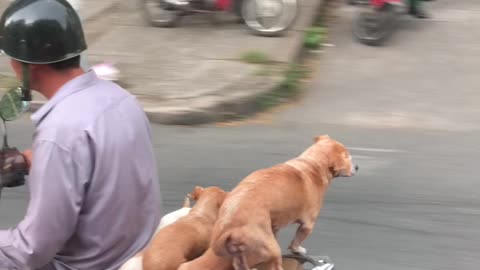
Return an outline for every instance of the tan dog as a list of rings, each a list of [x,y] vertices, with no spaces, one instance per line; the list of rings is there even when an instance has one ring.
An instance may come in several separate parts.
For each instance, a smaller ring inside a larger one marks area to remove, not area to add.
[[[233,261],[232,259],[220,257],[215,254],[211,248],[207,248],[209,249],[201,256],[191,261],[181,264],[178,270],[233,270]]]
[[[192,199],[197,201],[187,216],[181,218],[174,223],[160,230],[143,253],[143,270],[176,270],[182,263],[196,258],[204,253],[208,249],[212,228],[218,214],[218,211],[225,198],[228,193],[217,187],[202,188],[197,186],[190,195]]]
[[[327,135],[315,137],[315,143],[296,158],[270,168],[255,171],[239,183],[226,198],[220,210],[218,218],[213,230],[210,249],[201,257],[189,263],[181,269],[210,270],[232,269],[227,263],[233,263],[235,270],[246,270],[261,263],[268,270],[282,270],[281,250],[276,238],[277,231],[290,223],[299,223],[296,234],[288,248],[294,252],[307,253],[301,244],[312,231],[322,205],[324,196],[328,186],[334,177],[348,177],[354,175],[359,168],[352,163],[351,156],[344,146]]]

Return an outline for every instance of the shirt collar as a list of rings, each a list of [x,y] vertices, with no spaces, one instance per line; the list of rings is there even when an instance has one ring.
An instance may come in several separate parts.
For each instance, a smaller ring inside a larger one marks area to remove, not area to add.
[[[41,122],[55,106],[62,100],[66,97],[74,93],[87,88],[93,85],[98,79],[96,73],[92,70],[91,70],[71,80],[62,86],[52,98],[42,106],[33,114],[32,113],[31,119],[37,127]]]

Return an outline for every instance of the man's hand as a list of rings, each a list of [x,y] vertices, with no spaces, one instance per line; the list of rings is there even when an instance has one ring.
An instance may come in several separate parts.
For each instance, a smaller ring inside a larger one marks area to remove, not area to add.
[[[26,150],[22,153],[26,161],[28,169],[30,169],[31,165],[32,155],[32,151],[33,150],[30,149]]]
[[[7,148],[5,147],[0,150],[0,179],[2,187],[15,187],[20,186],[25,184],[25,175],[29,174],[32,156],[32,151],[28,150],[23,153],[19,152],[17,148]]]

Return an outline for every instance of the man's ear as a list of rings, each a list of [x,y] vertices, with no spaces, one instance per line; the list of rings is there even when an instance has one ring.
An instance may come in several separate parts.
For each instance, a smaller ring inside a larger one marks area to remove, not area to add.
[[[194,189],[188,196],[190,199],[197,201],[200,197],[204,190],[204,188],[199,186],[196,186]]]
[[[320,141],[321,140],[330,139],[329,135],[321,135],[314,138],[315,143],[316,142]]]

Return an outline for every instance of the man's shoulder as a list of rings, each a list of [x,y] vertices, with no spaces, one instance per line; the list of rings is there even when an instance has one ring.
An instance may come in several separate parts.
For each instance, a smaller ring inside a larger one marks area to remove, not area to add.
[[[37,129],[37,137],[56,142],[62,145],[69,145],[80,136],[85,136],[91,128],[100,129],[108,129],[109,127],[118,125],[118,112],[125,112],[125,117],[124,121],[131,121],[129,114],[135,114],[142,110],[135,97],[119,86],[113,83],[105,81],[100,81],[86,89],[78,91],[68,96],[56,104],[46,116]],[[103,121],[103,125],[96,124],[99,120]]]
[[[58,118],[64,119],[71,124],[78,124],[80,123],[87,124],[99,117],[107,111],[119,107],[131,107],[133,110],[138,108],[135,97],[127,91],[112,82],[100,80],[88,88],[77,91],[58,102],[49,114],[46,120],[54,120]]]

